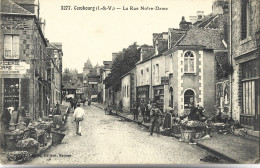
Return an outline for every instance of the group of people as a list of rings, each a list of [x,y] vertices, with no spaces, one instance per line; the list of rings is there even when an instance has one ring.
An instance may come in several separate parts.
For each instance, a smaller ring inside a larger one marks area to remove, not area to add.
[[[158,136],[160,132],[160,126],[162,126],[164,128],[171,128],[172,122],[172,117],[177,117],[172,108],[170,107],[165,110],[165,112],[159,109],[157,103],[154,103],[150,104],[150,102],[146,103],[142,103],[134,102],[133,107],[134,116],[134,120],[138,120],[139,112],[140,111],[143,118],[144,120],[144,118],[149,119],[147,120],[151,122],[150,133],[150,135],[153,135],[154,129],[155,128]],[[206,118],[204,114],[204,108],[200,105],[199,104],[195,107],[191,107],[190,113],[188,115],[188,119],[191,120],[202,121],[203,123],[206,119]]]
[[[3,126],[3,128],[7,129],[8,131],[9,127],[11,121],[12,119],[12,121],[15,125],[19,123],[20,122],[25,122],[26,124],[25,119],[26,115],[25,108],[22,106],[20,106],[15,112],[14,107],[9,107],[5,109],[1,117],[1,122]],[[13,116],[13,120],[12,118]]]

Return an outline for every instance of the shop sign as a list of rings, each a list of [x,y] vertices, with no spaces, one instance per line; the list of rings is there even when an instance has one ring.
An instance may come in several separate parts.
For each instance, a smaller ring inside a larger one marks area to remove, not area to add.
[[[161,77],[161,84],[164,85],[168,85],[169,83],[169,77]]]
[[[145,86],[141,87],[138,87],[137,90],[139,92],[144,92],[142,91],[147,92],[149,91],[149,86]]]
[[[24,62],[14,61],[0,61],[0,72],[3,74],[25,74],[26,72],[26,70],[30,69],[30,65]]]

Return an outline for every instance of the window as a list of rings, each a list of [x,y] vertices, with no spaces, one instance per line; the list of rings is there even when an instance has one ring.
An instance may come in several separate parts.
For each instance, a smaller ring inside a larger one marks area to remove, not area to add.
[[[194,92],[191,90],[187,90],[186,92],[185,90],[184,97],[184,108],[188,109],[186,108],[192,108],[190,107],[194,106]]]
[[[159,70],[159,64],[156,64],[156,70],[157,68],[156,74],[157,72],[156,77],[157,81],[159,81],[159,73],[160,75]]]
[[[19,36],[17,35],[5,35],[4,38],[4,58],[7,59],[19,59]]]
[[[241,113],[248,115],[255,115],[256,107],[258,107],[257,94],[257,89],[259,81],[259,70],[257,70],[257,65],[259,65],[259,62],[256,60],[250,60],[252,61],[248,61],[242,64],[242,96],[243,108],[243,112]]]
[[[248,37],[249,33],[249,4],[248,0],[242,0],[241,5],[241,40],[242,40]]]
[[[17,78],[5,78],[4,81],[4,107],[5,109],[9,107],[13,107],[15,111],[16,109],[17,111],[19,104],[19,79]]]
[[[190,51],[186,51],[188,52],[185,52],[184,57],[184,73],[195,73],[195,56],[194,52]]]
[[[126,91],[127,93],[126,94],[128,98],[129,96],[128,89],[128,85]]]

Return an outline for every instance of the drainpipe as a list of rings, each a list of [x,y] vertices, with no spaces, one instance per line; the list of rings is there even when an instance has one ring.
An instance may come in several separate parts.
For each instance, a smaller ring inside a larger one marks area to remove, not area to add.
[[[151,60],[151,68],[150,72],[151,70],[150,77],[150,96],[149,96],[152,100],[152,57]]]
[[[232,0],[229,0],[229,5],[230,3],[229,8],[229,46],[230,60],[230,64],[233,65],[232,49],[232,32],[231,34],[232,30]],[[233,81],[232,83],[233,78],[233,74],[230,74],[230,114],[231,118],[233,118],[232,113],[233,115],[232,109],[233,111],[232,105],[233,107],[232,102],[233,84]]]

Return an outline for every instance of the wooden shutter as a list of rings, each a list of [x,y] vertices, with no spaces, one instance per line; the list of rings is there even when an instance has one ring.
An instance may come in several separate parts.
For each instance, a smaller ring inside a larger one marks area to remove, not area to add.
[[[246,38],[247,36],[247,7],[248,3],[247,0],[242,0],[241,3],[241,38],[242,40]]]
[[[20,86],[21,86],[20,90],[21,94],[20,92],[21,100],[20,98],[21,102],[21,106],[27,107],[28,105],[29,107],[29,90],[30,80],[26,78],[25,79],[21,79],[21,82]]]

